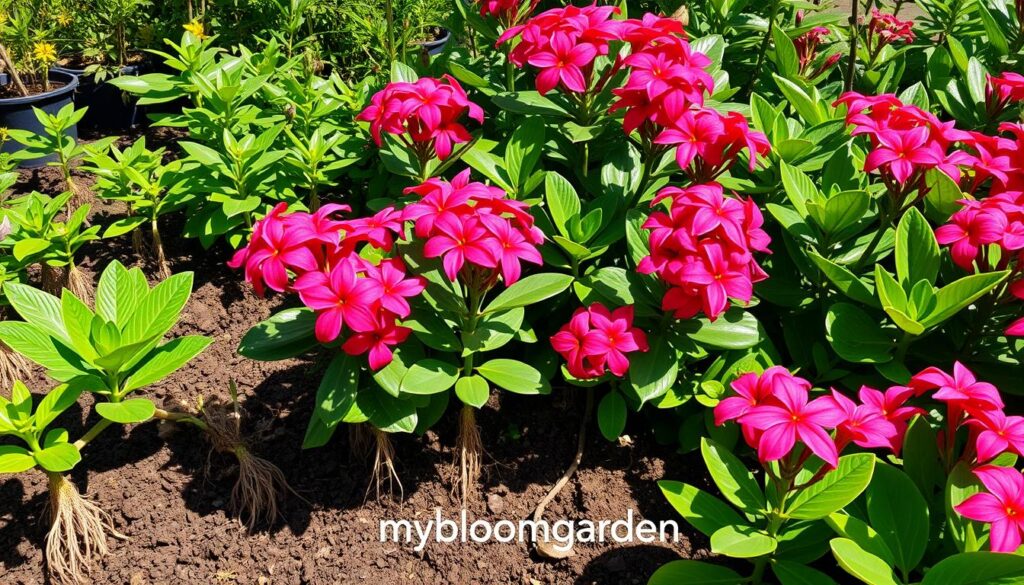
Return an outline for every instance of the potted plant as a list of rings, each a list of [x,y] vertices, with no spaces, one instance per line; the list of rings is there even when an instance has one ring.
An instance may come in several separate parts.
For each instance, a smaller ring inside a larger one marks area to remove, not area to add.
[[[64,30],[81,37],[70,42],[72,50],[67,52],[52,69],[77,75],[80,81],[76,94],[76,103],[89,109],[82,123],[87,126],[106,128],[128,128],[135,125],[138,118],[138,105],[107,79],[115,77],[141,74],[144,62],[143,53],[135,49],[134,39],[144,36],[146,29],[142,21],[151,5],[150,0],[91,0],[87,9],[58,13],[55,22]]]
[[[32,108],[37,108],[49,114],[56,114],[59,110],[73,101],[73,93],[78,84],[78,77],[71,73],[50,69],[57,59],[57,52],[54,44],[48,40],[49,31],[42,31],[35,26],[35,13],[27,6],[21,5],[12,9],[7,20],[0,27],[0,63],[6,72],[6,77],[0,80],[0,127],[25,130],[39,134],[44,130]],[[20,161],[22,167],[37,167],[56,160],[55,154],[47,157]],[[15,141],[3,141],[0,152],[9,154],[22,149],[22,145]],[[73,139],[77,139],[77,125],[71,125],[66,131]]]

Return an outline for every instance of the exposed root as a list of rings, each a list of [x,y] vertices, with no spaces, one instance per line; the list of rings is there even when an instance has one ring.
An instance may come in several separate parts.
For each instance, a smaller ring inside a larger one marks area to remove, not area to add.
[[[75,296],[89,306],[92,302],[94,292],[92,282],[73,264],[69,264],[64,270],[62,287],[67,289]]]
[[[77,208],[84,204],[88,204],[92,202],[94,198],[90,188],[80,185],[73,177],[69,176],[65,178],[66,191],[70,191],[72,195],[68,202],[68,216]]]
[[[0,388],[5,389],[10,389],[15,381],[21,379],[29,372],[29,362],[22,356],[14,351],[8,346],[0,341]]]
[[[483,454],[483,445],[478,426],[476,422],[475,408],[469,405],[463,405],[459,420],[459,429],[456,447],[458,459],[456,463],[459,472],[457,480],[453,486],[453,495],[460,498],[463,508],[466,507],[468,501],[479,493],[478,487],[481,474]]]
[[[374,447],[375,442],[375,438],[370,425],[366,423],[348,425],[348,429],[350,449],[350,454],[353,458],[360,459],[368,459]]]
[[[44,291],[56,296],[60,296],[64,285],[64,281],[63,274],[61,269],[50,265],[43,261],[40,265],[40,273],[41,287]]]
[[[587,426],[593,412],[594,396],[592,389],[587,389],[585,412],[581,420],[576,453],[571,464],[551,489],[538,504],[533,515],[533,521],[538,524],[542,518],[547,505],[554,499],[573,476],[581,463],[586,439]],[[573,543],[547,540],[537,540],[534,544],[538,553],[545,558],[560,559],[569,557],[575,554],[572,548]]]
[[[161,279],[165,279],[171,276],[171,271],[166,259],[161,236],[158,229],[157,223],[154,219],[151,224],[151,234],[153,258],[157,266],[157,272],[156,276]]]
[[[202,421],[214,449],[220,452],[233,454],[239,462],[239,475],[232,490],[230,504],[233,511],[244,520],[248,529],[252,532],[259,525],[271,525],[281,514],[279,504],[289,493],[301,498],[291,487],[279,467],[267,460],[253,454],[246,445],[241,432],[240,415],[236,400],[233,410],[219,405],[206,406],[202,412]]]
[[[45,557],[50,576],[56,582],[64,584],[75,584],[82,581],[84,573],[88,573],[94,561],[109,552],[106,541],[107,534],[122,539],[127,538],[115,529],[109,515],[93,503],[83,498],[74,485],[61,474],[49,474],[49,517],[51,527],[47,535]]]
[[[143,235],[138,229],[131,231],[131,239],[132,251],[141,259],[146,257],[147,255],[146,247],[144,242]]]
[[[404,490],[394,465],[395,453],[389,434],[376,428],[372,428],[375,441],[375,454],[370,483],[367,488],[366,497],[368,499],[371,487],[374,491],[375,499],[381,500],[382,488],[386,487],[384,491],[389,497],[394,498],[394,488],[396,483],[399,491],[399,500],[404,499]]]

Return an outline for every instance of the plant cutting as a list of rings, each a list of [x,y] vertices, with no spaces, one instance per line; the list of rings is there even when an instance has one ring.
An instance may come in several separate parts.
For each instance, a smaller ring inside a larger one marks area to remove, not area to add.
[[[46,369],[48,375],[62,384],[52,391],[34,408],[30,392],[17,381],[10,401],[0,404],[7,412],[0,419],[0,431],[20,437],[30,448],[4,446],[4,472],[24,472],[38,465],[50,475],[51,528],[46,542],[49,573],[59,582],[79,582],[95,560],[107,552],[105,535],[119,536],[104,512],[84,499],[62,475],[81,461],[80,451],[111,425],[140,423],[150,419],[157,408],[150,400],[131,395],[171,374],[201,352],[212,340],[201,336],[186,336],[164,343],[163,338],[174,325],[191,292],[191,274],[175,275],[151,289],[139,269],[127,270],[116,261],[108,265],[100,279],[94,308],[66,289],[59,298],[26,285],[9,283],[3,288],[12,307],[24,321],[0,321],[0,340],[21,355]],[[46,429],[62,411],[73,405],[84,390],[97,396],[96,412],[102,418],[73,443],[65,429]]]

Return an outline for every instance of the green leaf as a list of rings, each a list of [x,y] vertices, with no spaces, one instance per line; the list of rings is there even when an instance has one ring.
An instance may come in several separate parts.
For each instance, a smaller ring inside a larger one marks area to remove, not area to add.
[[[24,321],[34,325],[49,335],[66,342],[70,342],[67,333],[63,320],[60,300],[56,297],[30,286],[11,282],[5,284],[3,290],[7,299]]]
[[[476,375],[472,375],[467,377],[463,377],[458,380],[455,385],[455,393],[462,402],[475,408],[480,408],[487,402],[490,393],[490,389],[486,380],[480,376]]]
[[[893,554],[883,538],[868,524],[856,517],[842,513],[833,513],[825,520],[831,528],[841,537],[853,540],[864,550],[880,558],[890,566],[895,563]]]
[[[767,507],[764,493],[752,474],[742,462],[727,449],[709,438],[701,437],[701,451],[703,459],[713,480],[725,498],[748,514],[753,515],[760,515]]]
[[[12,250],[12,254],[17,261],[21,262],[34,255],[45,251],[50,248],[51,244],[49,240],[38,238],[29,238],[19,241],[15,244]]]
[[[503,110],[519,114],[552,116],[557,117],[567,117],[567,112],[563,107],[551,100],[542,96],[536,91],[521,91],[517,92],[497,94],[491,97],[492,101]]]
[[[340,351],[332,360],[324,374],[317,391],[314,413],[327,427],[333,427],[344,420],[355,404],[359,385],[361,366],[359,359]]]
[[[425,359],[412,364],[403,378],[400,385],[400,391],[407,394],[424,395],[430,395],[446,391],[456,383],[459,375],[458,367],[450,363],[435,359]]]
[[[957,463],[948,475],[944,489],[944,504],[947,521],[946,529],[949,533],[958,549],[963,552],[968,535],[971,530],[976,534],[981,525],[966,518],[957,513],[954,508],[962,503],[972,495],[979,493],[982,489],[979,481],[967,463],[961,461]]]
[[[625,427],[627,418],[627,409],[625,400],[618,392],[613,390],[603,396],[598,406],[597,417],[600,431],[605,438],[609,441],[615,441],[622,433]]]
[[[745,581],[742,577],[731,569],[721,566],[694,560],[676,560],[661,566],[650,578],[646,585],[736,585]]]
[[[935,309],[921,320],[922,325],[927,328],[931,328],[949,319],[961,310],[989,292],[1007,277],[1008,271],[997,272],[969,275],[941,288],[936,294],[936,300]]]
[[[545,175],[545,201],[555,226],[563,236],[571,239],[569,228],[570,220],[579,216],[581,209],[580,200],[574,188],[566,179],[556,172],[548,171]]]
[[[12,445],[0,445],[0,473],[10,473],[12,474],[24,472],[35,467],[36,461],[34,457],[24,448]]]
[[[534,117],[527,117],[518,121],[518,125],[513,132],[505,150],[505,168],[514,186],[520,187],[532,173],[535,166],[540,159],[544,144],[545,128],[542,118]]]
[[[126,393],[156,383],[182,367],[205,349],[213,340],[207,337],[195,335],[180,337],[152,350],[140,361],[140,365],[129,377],[125,382],[122,391]]]
[[[925,218],[917,209],[912,207],[902,218],[897,228],[895,254],[898,282],[906,288],[922,280],[934,284],[940,265],[940,251],[933,231]]]
[[[928,504],[911,479],[901,471],[886,464],[880,464],[876,466],[873,478],[866,492],[866,505],[870,524],[885,541],[894,556],[896,566],[907,572],[915,568],[922,559],[928,544],[929,532]]]
[[[863,549],[853,541],[845,538],[835,538],[830,543],[833,553],[839,565],[848,573],[868,585],[900,585],[896,579],[891,568],[881,559]]]
[[[875,463],[875,456],[870,453],[856,453],[839,457],[837,468],[825,474],[821,480],[799,491],[787,506],[786,514],[797,519],[822,519],[843,508],[859,496],[868,485],[871,480]]]
[[[315,335],[316,314],[313,310],[303,307],[283,310],[248,330],[243,337],[237,351],[241,356],[260,361],[278,361],[298,356],[310,350],[318,345]]]
[[[441,352],[459,352],[462,348],[461,342],[450,324],[435,310],[425,302],[413,302],[413,314],[402,321],[402,325],[412,329],[414,336],[426,345]]]
[[[856,306],[849,303],[840,302],[831,306],[827,313],[825,322],[827,339],[839,356],[847,361],[855,363],[883,363],[892,360],[893,341],[884,330],[878,327],[878,321]]]
[[[789,103],[800,117],[813,126],[827,121],[827,116],[821,103],[813,98],[801,87],[794,82],[778,75],[773,74],[776,83]]]
[[[415,431],[418,420],[417,408],[414,401],[398,399],[384,392],[371,390],[360,392],[357,398],[359,407],[366,415],[371,423],[382,431],[390,433],[411,433]]]
[[[391,68],[390,78],[392,82],[402,82],[413,83],[417,81],[419,77],[413,68],[400,61],[392,61]]]
[[[522,307],[509,310],[485,315],[479,319],[475,329],[470,333],[464,333],[463,338],[464,348],[462,355],[489,351],[500,348],[510,341],[521,328],[525,312]]]
[[[132,424],[144,422],[152,418],[155,411],[155,406],[149,399],[143,398],[137,398],[118,402],[105,402],[97,403],[94,407],[97,413],[105,419],[121,424]]]
[[[81,461],[81,455],[78,449],[72,443],[58,443],[33,454],[39,466],[49,472],[60,473],[68,471],[74,468],[77,463]]]
[[[918,416],[910,424],[905,435],[902,454],[904,471],[918,487],[922,495],[928,500],[935,490],[944,486],[946,475],[942,467],[938,447],[937,435],[926,417]]]
[[[873,291],[859,278],[847,268],[823,257],[813,251],[809,251],[808,256],[812,261],[825,275],[837,289],[851,299],[863,304],[874,307],[879,307],[878,301]]]
[[[870,205],[870,196],[864,191],[855,190],[837,193],[825,201],[820,224],[824,232],[828,234],[836,234],[862,220]]]
[[[123,328],[133,314],[139,303],[149,291],[149,287],[145,277],[140,269],[136,268],[129,270],[116,260],[108,264],[101,275],[97,288],[95,303],[96,314],[105,320],[116,324],[119,328]]]
[[[1018,555],[986,552],[970,552],[954,555],[945,559],[934,565],[925,575],[921,585],[1018,585],[1024,581],[1024,557]]]
[[[53,339],[42,329],[27,322],[9,321],[0,321],[0,340],[21,355],[51,371],[66,371],[76,369],[58,351]]]
[[[755,558],[769,554],[777,548],[778,543],[773,537],[750,526],[734,526],[730,525],[722,528],[710,536],[711,551],[715,553],[735,558]]]
[[[520,280],[503,291],[489,303],[483,312],[485,314],[530,305],[541,301],[561,293],[572,283],[573,276],[554,273],[542,273],[529,276]]]
[[[80,395],[85,389],[83,385],[73,383],[59,385],[48,392],[42,399],[36,408],[34,416],[34,425],[37,430],[44,429],[63,412],[76,403]]]
[[[822,196],[812,180],[801,170],[784,162],[780,162],[780,171],[783,187],[788,198],[802,219],[807,219],[810,215],[807,204],[820,200]]]
[[[173,275],[156,285],[140,302],[136,310],[125,326],[122,341],[127,344],[162,336],[175,324],[191,293],[193,280],[193,275],[190,271]]]
[[[836,585],[836,583],[832,578],[818,570],[796,562],[780,560],[775,560],[772,564],[772,569],[780,585]]]
[[[476,368],[477,372],[485,378],[502,388],[515,393],[531,395],[538,394],[548,394],[552,391],[549,382],[536,368],[523,362],[510,359],[499,358],[490,360]]]
[[[743,525],[747,522],[729,505],[712,495],[693,486],[681,482],[662,480],[657,483],[663,494],[676,511],[690,524],[705,535],[709,536],[723,527],[733,525]]]
[[[781,75],[790,78],[797,76],[799,72],[799,61],[794,43],[783,29],[777,26],[772,28],[772,38],[775,48],[775,61]]]
[[[764,339],[765,334],[756,318],[753,314],[737,307],[732,307],[713,322],[706,318],[694,319],[679,322],[676,327],[689,339],[707,348],[722,349],[746,349],[755,346]]]
[[[630,355],[630,366],[628,372],[628,376],[630,387],[636,395],[642,405],[665,394],[675,381],[678,376],[679,362],[676,352],[666,336],[651,336],[649,338],[649,349],[645,352],[637,352]]]

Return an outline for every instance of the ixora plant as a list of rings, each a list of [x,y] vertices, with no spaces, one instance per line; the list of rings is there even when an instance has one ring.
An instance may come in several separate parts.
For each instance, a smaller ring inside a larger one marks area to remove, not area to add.
[[[108,265],[100,279],[94,309],[67,290],[58,298],[26,285],[9,283],[5,287],[6,298],[23,321],[0,322],[0,340],[14,351],[46,369],[48,375],[60,383],[36,402],[25,385],[15,380],[10,399],[0,398],[0,435],[13,437],[25,444],[0,446],[0,473],[22,473],[39,467],[49,478],[49,518],[51,525],[46,541],[46,562],[53,579],[63,583],[78,583],[98,558],[108,552],[106,536],[123,537],[114,527],[107,513],[82,497],[65,475],[81,462],[81,451],[109,426],[141,423],[154,418],[194,424],[209,434],[216,449],[233,453],[240,462],[240,477],[233,498],[252,523],[274,518],[278,498],[287,486],[279,470],[249,452],[242,441],[236,419],[215,406],[202,408],[200,414],[172,413],[159,408],[149,399],[136,394],[177,371],[207,347],[212,340],[202,336],[183,336],[164,342],[190,295],[192,283],[191,273],[177,274],[150,288],[140,269],[126,269],[116,261]],[[96,397],[94,409],[101,419],[74,441],[67,429],[52,426],[60,415],[76,403],[83,391]]]
[[[1021,545],[1022,527],[1017,519],[1024,476],[1012,466],[1024,447],[1024,418],[1006,415],[1000,393],[957,362],[952,375],[931,366],[911,378],[907,386],[893,386],[884,391],[862,386],[858,402],[833,389],[811,399],[811,383],[778,366],[738,377],[732,385],[735,394],[723,399],[714,410],[717,424],[735,421],[765,470],[761,483],[738,457],[711,440],[702,443],[702,453],[715,484],[732,506],[690,484],[668,481],[659,482],[668,500],[693,526],[710,537],[713,552],[754,562],[752,574],[746,578],[727,568],[694,561],[676,561],[661,568],[650,580],[651,584],[687,582],[762,582],[769,566],[780,583],[833,583],[832,578],[807,565],[830,551],[841,568],[868,585],[912,583],[934,583],[999,582],[1024,576],[1024,559],[1014,554]],[[931,391],[931,401],[946,408],[927,410],[909,403],[924,400]],[[890,462],[869,450],[885,450]]]

